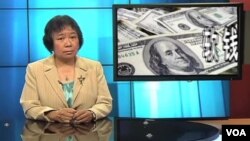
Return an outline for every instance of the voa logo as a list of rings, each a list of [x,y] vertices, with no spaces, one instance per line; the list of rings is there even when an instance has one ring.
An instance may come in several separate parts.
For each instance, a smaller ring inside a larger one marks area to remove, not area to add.
[[[244,129],[226,129],[227,136],[232,136],[230,135],[235,136],[246,136],[246,133]]]

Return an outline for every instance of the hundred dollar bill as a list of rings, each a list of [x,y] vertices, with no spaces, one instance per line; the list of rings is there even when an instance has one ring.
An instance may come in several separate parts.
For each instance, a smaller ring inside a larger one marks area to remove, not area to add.
[[[137,13],[141,14],[141,15],[145,13],[151,9],[149,8],[143,8],[139,7],[141,8],[133,8],[132,10],[136,12]]]
[[[149,11],[149,10],[153,10],[158,12],[159,13],[164,14],[178,10],[180,8],[172,7],[165,7],[151,8],[144,8],[141,7],[137,8],[133,8],[133,12],[134,11],[140,14],[143,14]]]
[[[179,75],[194,75],[198,74],[206,75],[210,74],[214,75],[224,73],[229,70],[236,67],[238,64],[233,61],[225,61],[225,52],[222,43],[220,43],[216,46],[209,52],[204,50],[203,41],[204,36],[199,32],[196,33],[181,34],[171,35],[166,35],[166,34],[147,37],[132,41],[124,43],[119,44],[118,55],[118,75]],[[207,60],[210,56],[210,61]]]
[[[237,16],[237,7],[223,7],[222,10],[223,8],[223,12],[225,12],[229,14]]]
[[[237,7],[226,7],[222,8],[216,7],[209,7],[211,8],[207,8],[197,9],[199,12],[203,14],[210,19],[216,22],[219,26],[223,26],[222,27],[227,25],[227,24],[237,20],[237,12],[235,12],[236,8]]]
[[[237,17],[237,15],[235,14],[231,14],[225,10],[221,10],[220,8],[213,7],[215,8],[209,8],[205,7],[203,8],[192,8],[179,10],[174,12],[163,15],[157,18],[156,21],[168,28],[172,30],[175,33],[182,33],[202,31],[205,27],[215,27],[219,30],[221,28],[222,28],[233,21],[236,21]]]
[[[122,21],[118,21],[117,29],[118,33],[117,31],[118,37],[118,43],[136,39],[148,36],[146,33],[139,31],[141,30],[135,29],[137,28],[136,25],[133,24],[125,21],[120,20]]]
[[[149,32],[158,35],[156,34],[161,34],[165,33],[172,34],[172,32],[168,29],[157,23],[154,19],[162,15],[163,14],[155,10],[149,10],[144,14],[140,17],[140,18],[133,22],[138,26],[138,27],[143,29]]]
[[[131,22],[137,19],[142,15],[138,13],[131,10],[130,10],[123,8],[119,8],[117,12],[118,13],[117,16],[117,20],[124,20],[131,21]]]

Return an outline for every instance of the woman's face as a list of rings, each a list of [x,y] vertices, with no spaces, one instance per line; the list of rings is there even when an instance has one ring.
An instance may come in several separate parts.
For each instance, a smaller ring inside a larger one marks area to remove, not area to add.
[[[52,34],[54,49],[54,55],[59,59],[65,60],[70,59],[76,58],[75,57],[79,49],[79,39],[76,31],[74,30],[69,26],[65,26],[65,28],[59,32],[55,32]]]

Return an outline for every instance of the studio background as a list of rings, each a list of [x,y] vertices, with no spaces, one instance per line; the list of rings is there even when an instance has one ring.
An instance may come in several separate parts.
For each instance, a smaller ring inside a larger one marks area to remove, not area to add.
[[[208,2],[229,2],[226,0],[104,0],[93,0],[89,1],[81,0],[10,0],[0,0],[0,39],[1,43],[0,48],[0,107],[0,120],[16,120],[20,118],[24,118],[21,106],[19,100],[24,82],[25,72],[27,64],[46,57],[50,55],[42,43],[43,31],[46,23],[54,16],[60,14],[66,14],[72,16],[78,23],[83,31],[84,39],[84,44],[78,55],[99,61],[102,63],[109,87],[114,100],[113,110],[110,116],[125,117],[169,118],[195,118],[228,117],[230,114],[230,81],[160,81],[148,82],[129,81],[115,82],[113,79],[113,41],[112,4],[138,4],[161,3],[175,3]]]

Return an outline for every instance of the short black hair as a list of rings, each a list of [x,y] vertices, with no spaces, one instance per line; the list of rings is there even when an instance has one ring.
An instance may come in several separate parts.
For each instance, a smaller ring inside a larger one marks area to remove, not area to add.
[[[44,31],[43,42],[48,51],[49,51],[51,54],[54,49],[52,34],[55,32],[59,32],[65,28],[65,26],[69,26],[73,29],[76,30],[78,36],[79,42],[79,49],[80,49],[83,43],[83,36],[80,28],[76,21],[71,17],[67,15],[58,15],[49,20],[45,27]]]

